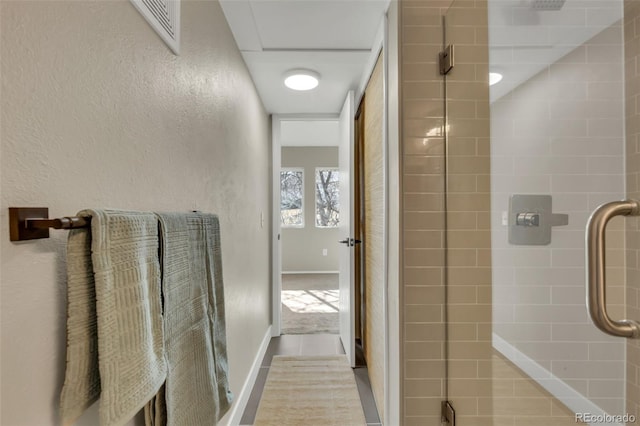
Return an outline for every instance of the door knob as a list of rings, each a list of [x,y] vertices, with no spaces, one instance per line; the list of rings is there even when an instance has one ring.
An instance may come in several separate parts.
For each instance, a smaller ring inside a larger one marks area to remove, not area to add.
[[[350,247],[352,247],[362,242],[362,241],[357,239],[351,238],[347,238],[338,242],[344,244],[345,244]]]

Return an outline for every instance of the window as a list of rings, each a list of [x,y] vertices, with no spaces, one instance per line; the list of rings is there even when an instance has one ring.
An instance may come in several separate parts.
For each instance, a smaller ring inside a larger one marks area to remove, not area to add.
[[[303,209],[304,175],[302,169],[282,169],[280,175],[281,199],[280,203],[281,217],[281,223],[283,227],[304,227],[304,216]]]
[[[325,168],[317,168],[315,175],[316,219],[316,227],[337,227],[339,224],[339,172],[337,169]]]

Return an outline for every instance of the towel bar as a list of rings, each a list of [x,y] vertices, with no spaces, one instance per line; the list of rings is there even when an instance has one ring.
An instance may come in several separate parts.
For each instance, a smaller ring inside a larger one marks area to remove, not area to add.
[[[16,207],[9,207],[10,236],[10,241],[21,241],[46,238],[49,238],[49,228],[60,229],[73,229],[90,227],[90,217],[67,217],[48,219],[48,208]]]

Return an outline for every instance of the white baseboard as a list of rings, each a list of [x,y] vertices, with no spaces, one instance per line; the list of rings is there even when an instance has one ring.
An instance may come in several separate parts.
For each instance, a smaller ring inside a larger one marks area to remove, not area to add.
[[[228,419],[227,426],[236,426],[240,425],[241,420],[255,383],[257,377],[260,370],[263,359],[271,339],[271,326],[269,326],[265,333],[263,340],[254,359],[251,369],[248,376],[245,381],[243,386],[232,407]]]
[[[283,271],[281,272],[283,275],[288,274],[339,274],[339,271]]]
[[[571,387],[555,375],[499,336],[493,332],[492,337],[493,347],[556,398],[566,405],[567,407],[575,413],[587,413],[593,416],[601,416],[607,419],[608,414],[582,394]],[[622,423],[610,422],[597,422],[598,426],[624,426]]]

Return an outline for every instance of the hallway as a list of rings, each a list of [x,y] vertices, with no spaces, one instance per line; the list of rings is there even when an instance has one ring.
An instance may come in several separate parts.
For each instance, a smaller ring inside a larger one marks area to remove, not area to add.
[[[272,338],[262,362],[261,367],[240,423],[242,425],[253,425],[254,420],[272,360],[275,355],[295,355],[308,356],[339,355],[345,353],[338,335],[315,334],[313,335],[285,335]],[[367,426],[381,426],[369,381],[366,367],[358,367],[353,369]]]

